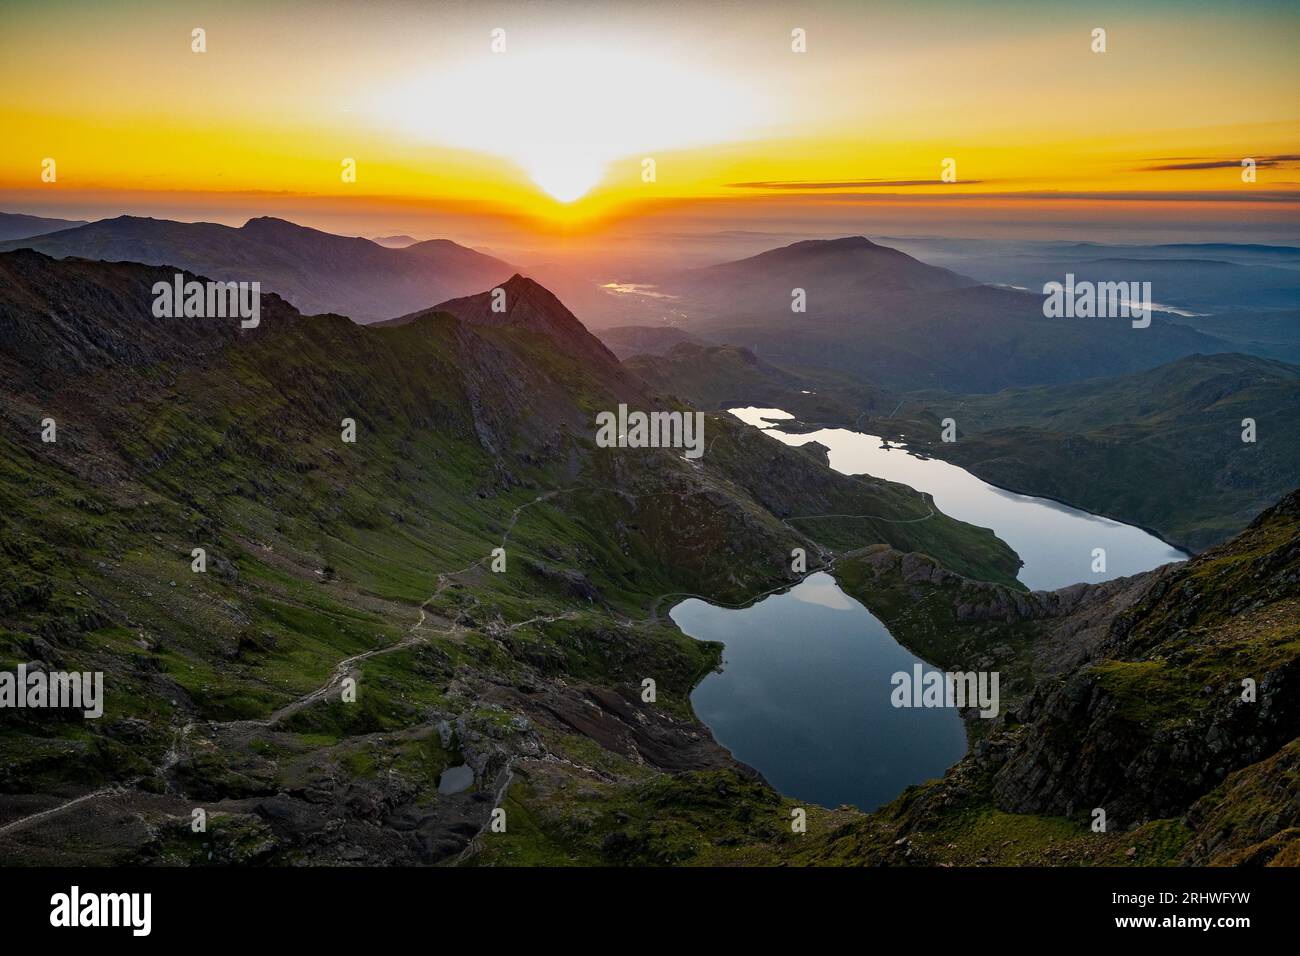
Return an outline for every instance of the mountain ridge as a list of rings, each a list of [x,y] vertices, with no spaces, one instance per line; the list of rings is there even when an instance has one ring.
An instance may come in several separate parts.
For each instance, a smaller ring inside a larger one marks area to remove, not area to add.
[[[205,222],[187,223],[149,217],[122,216],[27,239],[0,242],[0,251],[28,248],[59,258],[69,256],[108,261],[135,261],[150,265],[168,265],[223,281],[260,281],[267,291],[275,291],[306,314],[338,313],[366,323],[487,286],[512,272],[508,264],[445,240],[431,240],[399,249],[386,247],[366,238],[341,236],[269,216],[251,218],[240,228]]]
[[[57,231],[87,225],[87,220],[68,220],[35,216],[26,214],[8,213],[0,212],[0,241],[22,239]]]
[[[1155,315],[1148,328],[1133,328],[1126,319],[1054,319],[1045,317],[1041,296],[984,284],[923,262],[900,251],[860,237],[840,240],[811,240],[678,276],[663,287],[676,295],[681,328],[710,342],[743,345],[771,362],[789,367],[818,367],[858,377],[862,384],[903,391],[931,388],[957,392],[995,392],[1003,388],[1063,382],[1136,371],[1194,352],[1231,351],[1230,343]]]

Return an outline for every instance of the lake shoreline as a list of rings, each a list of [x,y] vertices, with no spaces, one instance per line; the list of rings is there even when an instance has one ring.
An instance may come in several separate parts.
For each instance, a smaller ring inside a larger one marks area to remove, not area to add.
[[[850,804],[868,812],[912,786],[945,773],[936,763],[963,760],[978,745],[985,722],[976,708],[951,708],[944,722],[930,723],[887,702],[880,690],[891,673],[917,665],[937,673],[946,671],[886,624],[889,601],[873,612],[871,594],[850,588],[846,561],[888,545],[878,544],[837,552],[821,549],[822,563],[737,605],[721,605],[701,595],[679,594],[665,616],[691,639],[721,645],[717,666],[699,676],[688,695],[693,713],[734,761],[752,769],[783,796],[829,807]],[[821,428],[843,430],[838,469],[829,463],[835,436],[810,437],[817,429],[778,409],[749,406],[727,411],[785,444],[800,447],[815,442],[827,449],[827,464],[841,474],[872,476],[909,487],[955,518],[972,523],[971,508],[988,507],[987,518],[978,522],[1015,548],[1030,578],[1019,582],[1026,592],[1049,594],[1081,585],[1098,585],[1074,564],[1080,540],[1135,549],[1116,562],[1106,582],[1186,559],[1188,552],[1140,526],[1055,499],[991,483],[963,466],[901,441],[838,425]],[[959,497],[956,515],[934,499],[940,488],[928,469],[936,469],[940,481],[950,474],[965,474],[948,496],[976,486],[993,498]],[[1039,537],[1020,541],[1027,551],[1010,542],[1003,529],[1024,539],[1026,526]],[[903,453],[885,463],[875,458],[887,449]],[[934,466],[902,465],[929,460]],[[1091,537],[1080,539],[1078,527]]]
[[[970,465],[944,457],[928,449],[920,449],[908,442],[901,432],[896,438],[886,435],[874,436],[893,442],[908,454],[920,458],[932,458],[963,469],[991,486],[1010,493],[1049,501],[1138,529],[1190,557],[1194,557],[1198,552],[1188,545],[1164,537],[1163,533],[1129,518],[1106,511],[1097,511],[1072,501],[1036,491],[1014,487],[990,479],[976,472],[977,465]],[[865,435],[872,433],[859,430],[857,426],[843,423],[814,423],[795,420],[775,420],[766,430],[777,430],[793,435],[802,435],[826,428],[841,429]]]
[[[668,611],[673,625],[693,640],[722,645],[723,656],[718,666],[702,676],[689,693],[692,712],[737,764],[752,769],[780,795],[832,810],[847,805],[866,813],[888,803],[907,788],[941,777],[947,768],[967,757],[977,741],[965,708],[928,709],[928,722],[913,724],[910,707],[900,712],[881,683],[878,696],[869,691],[879,677],[915,666],[942,673],[943,669],[899,639],[861,597],[850,592],[831,566],[808,571],[799,582],[764,594],[740,609],[719,605],[701,597],[688,597]],[[742,629],[727,632],[725,614],[761,607],[768,599],[775,602],[759,620],[739,622]],[[877,773],[847,773],[836,757],[857,749],[856,767],[876,767]],[[794,597],[795,605],[781,602],[804,585],[824,593]],[[810,721],[805,708],[791,705],[816,698]],[[804,717],[791,728],[784,716],[798,711]],[[702,701],[699,694],[709,678],[718,681]],[[825,591],[832,590],[844,604],[825,603]],[[899,778],[882,787],[883,767]],[[723,632],[709,631],[723,621]],[[845,679],[854,690],[846,695]]]
[[[732,412],[750,412],[738,418],[788,444],[797,444],[786,439],[806,439],[798,447],[817,444],[831,450],[832,436],[813,437],[819,432],[838,432],[850,441],[869,440],[861,447],[870,447],[872,455],[894,451],[915,462],[932,462],[961,474],[989,491],[1017,497],[1031,503],[1065,509],[1079,517],[1107,522],[1118,532],[1126,531],[1140,535],[1170,553],[1156,564],[1120,573],[1126,575],[1163,564],[1186,560],[1195,555],[1191,549],[1170,541],[1146,526],[1105,511],[1094,511],[1054,496],[1037,494],[989,481],[964,464],[941,456],[929,448],[918,448],[901,437],[884,436],[842,425],[817,425],[789,417],[762,417],[761,412],[788,414],[782,410],[749,406]],[[1082,569],[1075,570],[1070,580],[1042,580],[1044,549],[1031,547],[1026,551],[1024,540],[1016,540],[1011,528],[986,515],[965,513],[938,499],[939,488],[920,484],[892,467],[874,468],[870,461],[858,460],[848,473],[865,475],[905,485],[934,498],[936,507],[951,517],[990,530],[1014,549],[1022,560],[1023,576],[1018,575],[1027,590],[1051,591],[1077,583],[1098,583]],[[754,425],[756,419],[764,425]]]

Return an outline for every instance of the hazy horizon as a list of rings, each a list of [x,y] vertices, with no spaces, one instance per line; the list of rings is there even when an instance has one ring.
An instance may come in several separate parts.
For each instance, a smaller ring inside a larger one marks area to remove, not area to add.
[[[71,0],[56,4],[14,3],[0,12],[1,108],[10,146],[0,158],[0,210],[63,218],[96,219],[126,214],[234,225],[267,214],[343,235],[445,238],[517,259],[717,261],[797,239],[859,234],[1115,242],[1222,241],[1300,244],[1300,69],[1293,54],[1300,30],[1287,4],[1261,4],[1245,15],[1229,2],[1150,6],[993,3],[972,11],[947,2],[922,11],[896,1],[866,8],[826,1],[790,10],[778,4],[681,4],[649,9],[617,2],[593,19],[583,4],[449,4],[420,9],[391,0],[314,17],[308,5],[204,5],[180,11],[152,1],[114,12]],[[54,182],[41,178],[47,159],[58,166]],[[1242,160],[1254,160],[1253,181],[1242,175]]]

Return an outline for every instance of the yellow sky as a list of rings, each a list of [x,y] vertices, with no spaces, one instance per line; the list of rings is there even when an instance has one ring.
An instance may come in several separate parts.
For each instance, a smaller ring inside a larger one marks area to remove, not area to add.
[[[1294,6],[1262,4],[1247,14],[1231,3],[1157,3],[1136,13],[1129,4],[988,3],[979,5],[822,3],[790,11],[785,4],[415,4],[396,1],[366,4],[167,4],[12,3],[0,15],[0,195],[11,198],[118,194],[129,212],[133,195],[241,193],[474,206],[568,228],[665,202],[802,195],[821,203],[846,195],[1168,194],[1250,201],[1300,190],[1300,142],[1300,15]],[[1256,182],[1243,182],[1240,160],[1258,160]],[[193,28],[205,29],[207,52],[192,52]],[[56,160],[57,182],[41,182],[42,162]],[[1091,50],[1095,27],[1106,29],[1106,53]],[[806,53],[790,49],[795,28],[806,31]],[[341,175],[345,159],[356,161],[356,182]],[[939,182],[948,158],[957,182]]]

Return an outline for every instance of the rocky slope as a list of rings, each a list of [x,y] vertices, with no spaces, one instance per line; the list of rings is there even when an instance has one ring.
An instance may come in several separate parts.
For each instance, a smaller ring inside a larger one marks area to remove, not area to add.
[[[877,606],[895,634],[948,669],[1003,667],[1012,673],[1010,706],[963,761],[936,784],[912,789],[893,804],[829,837],[819,856],[824,862],[1011,863],[1295,863],[1300,819],[1292,792],[1300,714],[1300,492],[1293,492],[1234,539],[1187,562],[1099,586],[1080,586],[1050,595],[1014,595],[998,587],[961,581],[924,563],[876,551],[845,576],[848,585]],[[937,613],[903,614],[903,597],[918,598]],[[1091,830],[1097,809],[1106,811],[1106,831]],[[990,632],[987,623],[1000,619],[1007,624]],[[936,587],[949,593],[930,603]]]
[[[720,649],[689,639],[653,613],[665,596],[689,591],[733,604],[792,579],[790,549],[803,546],[814,569],[827,548],[781,518],[827,508],[870,516],[839,531],[844,547],[878,543],[927,552],[970,575],[1010,581],[1018,561],[990,532],[946,519],[910,488],[838,476],[812,454],[778,445],[729,418],[707,418],[708,452],[694,462],[669,449],[600,449],[593,444],[594,414],[622,402],[645,409],[664,406],[541,290],[519,286],[522,313],[485,325],[434,310],[396,327],[366,328],[338,315],[303,316],[276,295],[263,294],[259,327],[241,331],[237,319],[160,319],[151,314],[153,282],[170,280],[171,268],[64,260],[20,250],[0,256],[0,665],[104,672],[105,715],[96,721],[47,710],[7,711],[0,732],[0,858],[15,863],[441,863],[486,854],[479,834],[492,808],[538,786],[574,794],[598,780],[608,809],[636,801],[640,786],[693,789],[720,772],[762,801],[780,800],[720,748],[692,715],[687,696]],[[40,440],[45,418],[57,422],[57,441]],[[641,699],[644,679],[657,682],[656,700]],[[504,548],[505,570],[494,571],[492,549]],[[207,829],[193,830],[194,810],[206,813]]]

